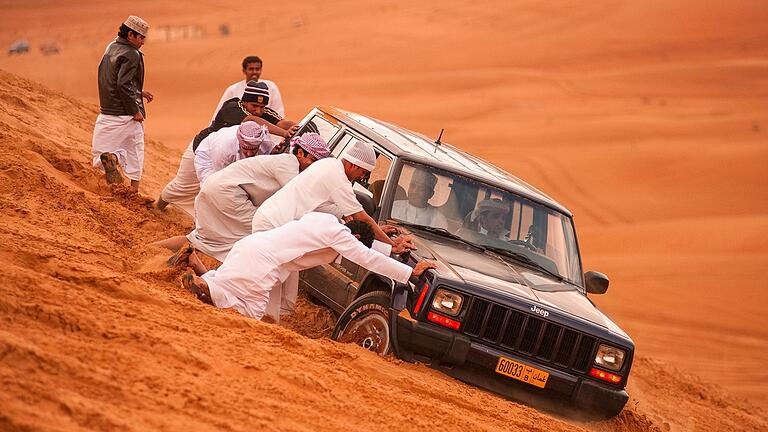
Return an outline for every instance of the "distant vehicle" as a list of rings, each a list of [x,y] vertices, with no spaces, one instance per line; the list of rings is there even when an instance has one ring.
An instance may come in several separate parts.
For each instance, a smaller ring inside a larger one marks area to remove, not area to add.
[[[403,285],[366,270],[347,260],[303,271],[300,278],[309,295],[341,314],[331,338],[344,342],[351,342],[382,355],[391,352],[403,360],[421,362],[456,378],[517,400],[541,406],[572,407],[589,416],[610,417],[617,415],[629,399],[626,388],[635,349],[632,339],[592,303],[587,294],[605,294],[610,280],[594,270],[584,273],[571,211],[532,186],[478,157],[395,125],[332,107],[316,107],[302,120],[300,132],[316,131],[332,146],[332,154],[338,157],[347,145],[359,139],[370,143],[379,155],[369,180],[354,185],[358,200],[373,219],[409,230],[418,249],[400,257],[411,266],[423,258],[438,262],[437,269],[425,272],[420,280]],[[425,192],[423,178],[431,178],[428,207],[412,205],[410,215],[399,210]],[[495,219],[494,235],[477,222],[477,215],[484,215],[480,223]],[[492,219],[482,208],[493,205],[501,214]]]
[[[13,42],[9,47],[8,52],[9,55],[18,54],[23,54],[29,52],[29,41],[22,39]]]
[[[56,42],[52,41],[47,41],[40,45],[40,52],[44,55],[50,55],[57,54],[61,51],[60,50]]]

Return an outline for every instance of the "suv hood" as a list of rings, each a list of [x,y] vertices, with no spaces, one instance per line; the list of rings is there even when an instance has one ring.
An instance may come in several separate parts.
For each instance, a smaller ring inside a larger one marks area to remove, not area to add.
[[[542,307],[560,311],[593,323],[621,336],[628,337],[621,329],[606,316],[583,294],[573,285],[559,281],[546,273],[529,268],[511,258],[491,253],[484,252],[458,241],[437,235],[420,232],[412,232],[418,249],[414,253],[423,258],[436,261],[438,265],[437,270],[442,278],[456,280],[460,285],[463,283],[475,285],[498,293],[507,294],[533,302]]]

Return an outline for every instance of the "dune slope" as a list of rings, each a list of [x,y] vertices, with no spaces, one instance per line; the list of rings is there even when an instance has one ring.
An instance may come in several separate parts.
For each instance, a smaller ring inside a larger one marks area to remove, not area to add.
[[[0,237],[5,273],[0,299],[0,428],[7,430],[303,430],[307,431],[425,429],[566,431],[573,430],[688,430],[765,429],[768,423],[759,409],[656,361],[640,356],[630,383],[632,399],[620,417],[598,423],[559,419],[455,381],[425,367],[377,357],[357,347],[307,337],[291,329],[263,323],[198,303],[179,286],[179,271],[163,267],[164,252],[147,245],[150,241],[189,230],[189,223],[173,211],[158,215],[120,190],[111,191],[90,165],[90,137],[95,107],[0,70],[0,145],[4,149],[0,162]],[[155,164],[169,163],[165,146],[149,139],[147,149]],[[309,317],[323,315],[305,303],[299,313]],[[77,120],[60,117],[61,112],[71,112]],[[312,331],[296,326],[305,335]]]

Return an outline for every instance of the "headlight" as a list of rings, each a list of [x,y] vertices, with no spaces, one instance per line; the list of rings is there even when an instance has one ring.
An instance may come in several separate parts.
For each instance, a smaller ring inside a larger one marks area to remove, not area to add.
[[[432,305],[432,309],[451,316],[456,316],[460,312],[463,301],[463,296],[443,289],[438,289],[434,297]]]
[[[596,356],[594,364],[610,370],[619,371],[623,365],[625,357],[625,351],[605,344],[600,344]]]

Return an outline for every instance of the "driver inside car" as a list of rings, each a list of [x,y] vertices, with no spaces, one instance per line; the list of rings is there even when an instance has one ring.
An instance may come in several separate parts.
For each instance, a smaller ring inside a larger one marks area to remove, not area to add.
[[[465,225],[471,230],[483,235],[500,240],[509,240],[510,231],[505,228],[505,224],[506,218],[509,212],[509,206],[504,204],[502,200],[498,199],[485,199],[478,204],[475,210],[470,213],[468,221]]]

